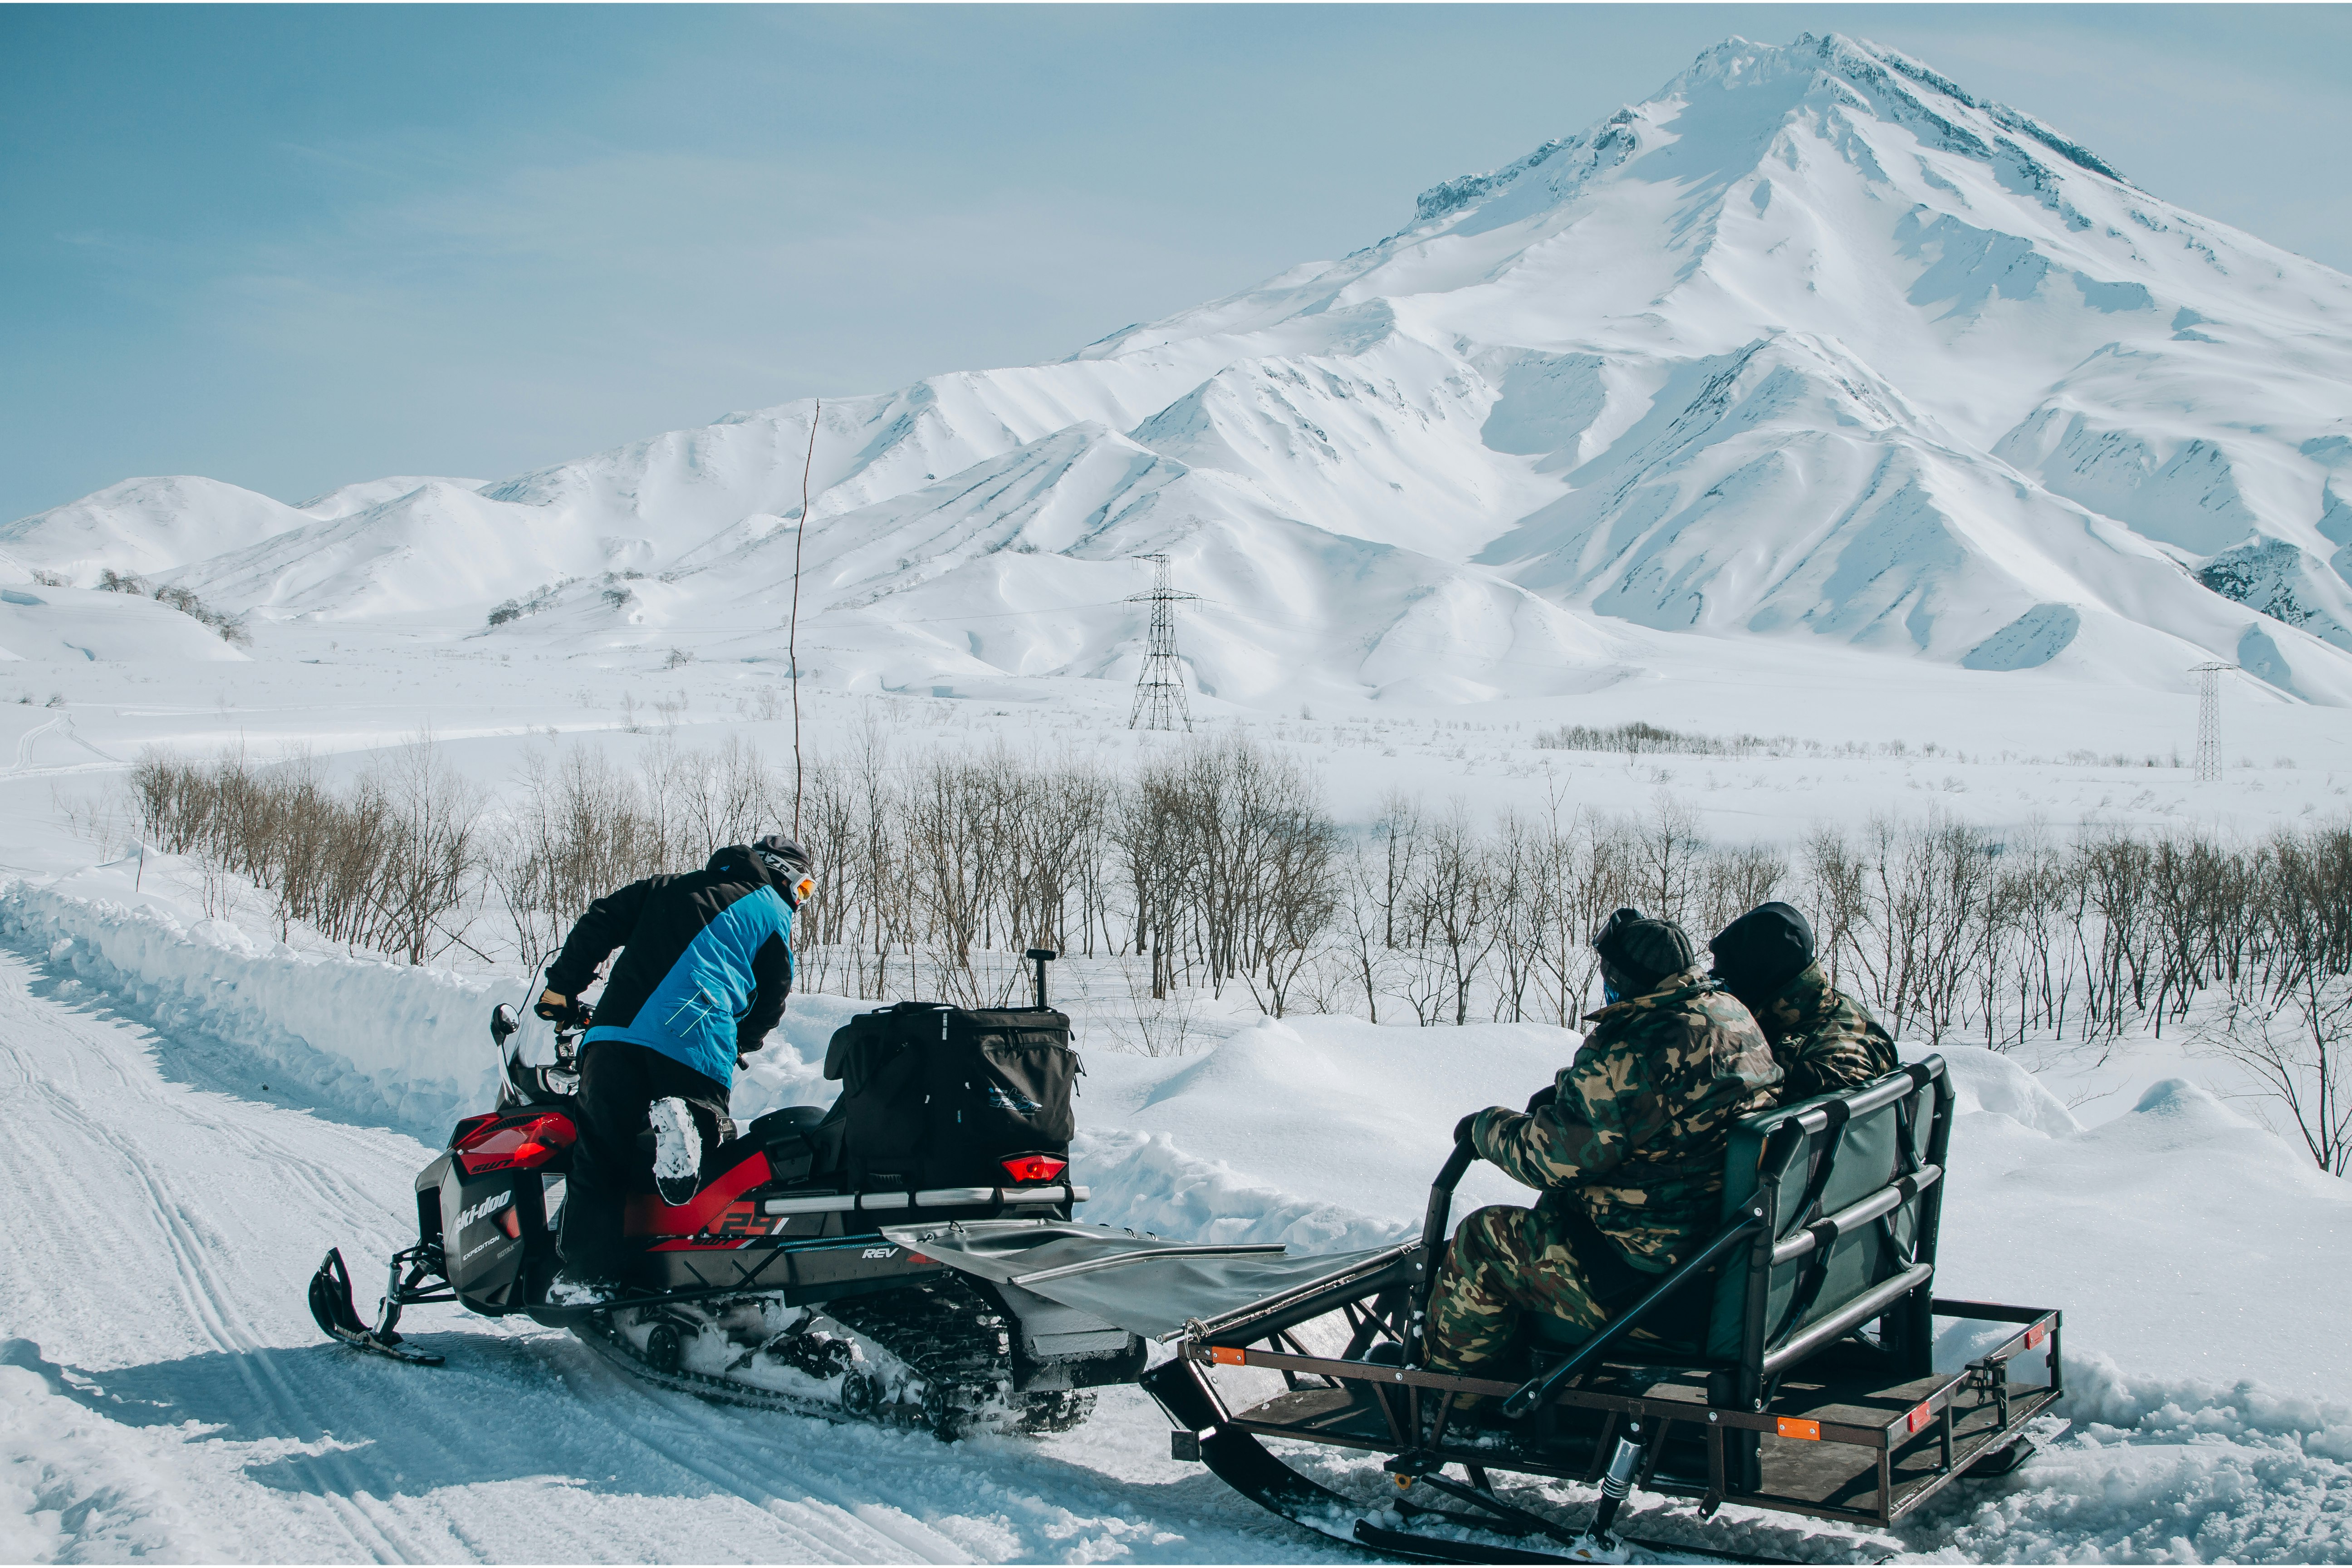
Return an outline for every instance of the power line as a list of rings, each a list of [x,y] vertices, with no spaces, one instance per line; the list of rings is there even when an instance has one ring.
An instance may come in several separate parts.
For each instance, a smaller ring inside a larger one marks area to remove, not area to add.
[[[1147,650],[1139,676],[1129,728],[1171,731],[1180,725],[1189,732],[1192,727],[1175,635],[1175,604],[1198,596],[1172,589],[1171,561],[1163,552],[1140,557],[1154,563],[1154,584],[1150,594],[1131,596],[1129,603],[1149,603],[1152,607]]]

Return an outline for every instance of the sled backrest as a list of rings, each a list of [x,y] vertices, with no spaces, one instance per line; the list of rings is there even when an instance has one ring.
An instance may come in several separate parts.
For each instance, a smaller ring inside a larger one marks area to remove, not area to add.
[[[1722,1215],[1727,1224],[1761,1209],[1769,1234],[1727,1258],[1717,1276],[1705,1349],[1708,1357],[1759,1368],[1763,1361],[1934,1258],[1952,1098],[1945,1062],[1934,1055],[1855,1090],[1813,1098],[1746,1118],[1735,1131],[1727,1149]],[[1912,1295],[1927,1300],[1925,1279]]]

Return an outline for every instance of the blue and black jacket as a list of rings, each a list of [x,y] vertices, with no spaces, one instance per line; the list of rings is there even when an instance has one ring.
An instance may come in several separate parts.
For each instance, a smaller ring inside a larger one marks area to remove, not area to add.
[[[576,998],[616,946],[625,948],[595,1007],[593,1023],[583,1044],[622,1039],[666,1055],[730,1088],[737,1056],[758,1050],[782,1016],[793,978],[789,942],[794,911],[785,885],[748,847],[733,846],[718,851],[702,872],[649,877],[594,901],[576,923],[546,975],[549,989]]]

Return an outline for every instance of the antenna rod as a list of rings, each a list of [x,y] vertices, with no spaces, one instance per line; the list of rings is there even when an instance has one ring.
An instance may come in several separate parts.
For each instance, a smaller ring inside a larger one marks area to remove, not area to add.
[[[794,795],[793,838],[798,839],[801,832],[803,782],[802,726],[798,683],[796,637],[803,545],[809,522],[810,492],[809,486],[817,426],[822,408],[821,398],[816,398],[814,406],[803,470],[803,504],[796,531],[793,575],[788,637],[788,660],[793,718]]]

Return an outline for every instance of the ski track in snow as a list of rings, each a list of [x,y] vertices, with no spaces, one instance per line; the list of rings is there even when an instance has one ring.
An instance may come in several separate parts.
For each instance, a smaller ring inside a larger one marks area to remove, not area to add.
[[[636,1387],[561,1333],[414,1308],[405,1325],[451,1363],[428,1370],[368,1360],[320,1340],[301,1301],[306,1277],[329,1245],[342,1245],[366,1300],[427,1150],[406,1137],[169,1081],[170,1040],[47,996],[37,966],[0,954],[0,1074],[16,1125],[0,1152],[0,1332],[12,1337],[0,1373],[1,1474],[0,1560],[80,1561],[131,1555],[336,1561],[705,1558],[772,1561],[1244,1560],[1316,1556],[1316,1550],[1199,1471],[1151,1457],[1165,1427],[1139,1393],[1114,1394],[1095,1425],[1053,1444],[990,1440],[950,1452],[929,1437],[727,1408]]]

